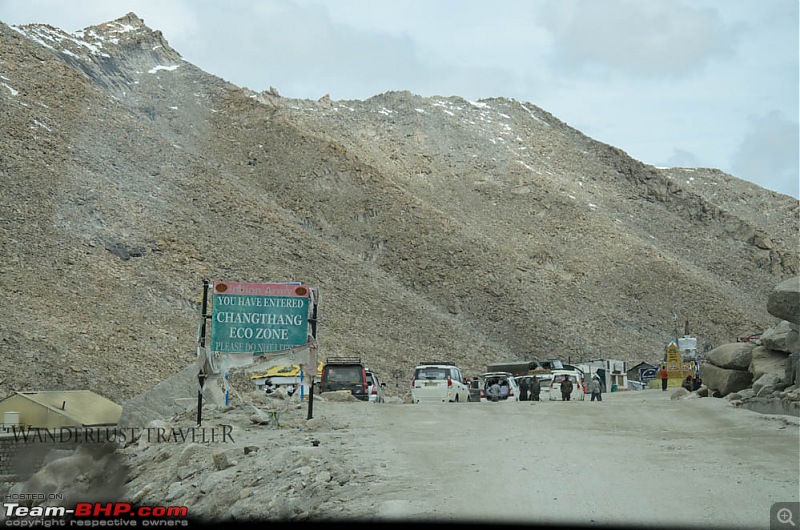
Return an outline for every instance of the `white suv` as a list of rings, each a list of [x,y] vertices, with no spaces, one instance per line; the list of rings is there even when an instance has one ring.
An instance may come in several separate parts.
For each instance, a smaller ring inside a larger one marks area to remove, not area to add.
[[[416,366],[411,384],[412,403],[435,402],[461,402],[465,403],[469,401],[469,389],[465,382],[460,369],[456,367],[454,363],[446,361],[433,361],[426,363],[421,363]]]
[[[365,369],[368,385],[369,402],[380,403],[385,403],[384,390],[386,383],[380,381],[380,380],[376,373],[368,369]]]

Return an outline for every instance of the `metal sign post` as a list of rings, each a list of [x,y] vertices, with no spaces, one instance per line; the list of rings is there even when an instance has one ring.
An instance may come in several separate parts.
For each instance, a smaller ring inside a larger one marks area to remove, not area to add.
[[[311,330],[310,332],[312,340],[311,347],[315,352],[317,347],[317,316],[319,297],[319,293],[314,289],[310,289],[310,294],[312,297],[311,315],[308,320]],[[310,379],[307,418],[309,420],[313,418],[313,401],[315,380],[318,364],[316,355],[313,356],[314,364],[312,370]]]
[[[203,284],[203,292],[201,309],[202,319],[199,341],[199,348],[205,348],[207,312],[208,294],[209,281],[204,279]],[[204,365],[199,367],[198,379],[199,385],[198,392],[197,413],[196,417],[197,425],[200,426],[202,419],[202,405],[203,397],[202,392],[207,374],[204,371],[205,367]]]

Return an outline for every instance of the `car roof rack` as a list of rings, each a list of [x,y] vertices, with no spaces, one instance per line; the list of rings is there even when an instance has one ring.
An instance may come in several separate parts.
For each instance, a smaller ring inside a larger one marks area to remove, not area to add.
[[[348,356],[334,356],[326,358],[326,364],[363,364],[361,358],[356,356],[346,357]]]
[[[434,361],[422,362],[418,363],[418,366],[429,365],[446,365],[455,366],[455,363],[450,361],[445,361],[438,360]]]

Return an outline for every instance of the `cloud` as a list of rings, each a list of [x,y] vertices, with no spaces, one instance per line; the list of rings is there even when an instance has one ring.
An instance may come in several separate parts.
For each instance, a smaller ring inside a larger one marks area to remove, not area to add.
[[[776,110],[768,113],[749,117],[747,131],[741,143],[732,156],[732,165],[734,173],[744,179],[756,182],[763,187],[794,197],[800,196],[800,135],[798,122],[790,120]]]
[[[356,84],[373,79],[401,80],[402,71],[418,71],[423,68],[416,59],[413,45],[403,38],[359,31],[345,25],[332,23],[324,8],[316,6],[300,7],[290,2],[272,0],[264,2],[241,2],[209,3],[195,13],[202,31],[188,39],[183,39],[179,50],[186,59],[202,68],[238,85],[260,91],[274,85],[282,94],[292,97],[316,99],[327,93],[333,93],[336,87]],[[374,95],[364,91],[360,96]]]
[[[715,56],[731,54],[737,37],[736,28],[725,25],[717,12],[711,9],[699,9],[675,0],[577,0],[570,2],[546,2],[542,11],[545,22],[552,32],[555,43],[554,69],[609,70],[646,77],[684,76],[700,69]]]
[[[682,167],[686,168],[701,167],[702,165],[695,154],[686,150],[675,148],[664,165],[668,167]]]
[[[274,86],[285,97],[316,99],[327,93],[334,99],[365,99],[390,90],[409,90],[420,95],[457,95],[471,99],[474,94],[486,97],[498,95],[495,87],[498,82],[519,83],[508,69],[489,66],[468,66],[449,63],[433,50],[425,49],[408,33],[401,31],[388,32],[369,28],[357,28],[339,18],[334,20],[326,6],[314,4],[302,5],[282,0],[272,0],[261,2],[230,2],[206,5],[204,9],[195,13],[202,31],[195,38],[183,40],[178,50],[188,61],[233,83],[258,91]]]

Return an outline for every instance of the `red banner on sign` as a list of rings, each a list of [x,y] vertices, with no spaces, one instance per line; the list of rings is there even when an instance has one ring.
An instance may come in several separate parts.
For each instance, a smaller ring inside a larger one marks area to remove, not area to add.
[[[282,283],[250,283],[219,281],[214,281],[213,294],[243,295],[262,296],[295,297],[309,297],[309,289],[307,285],[296,283],[290,283],[286,284]]]

